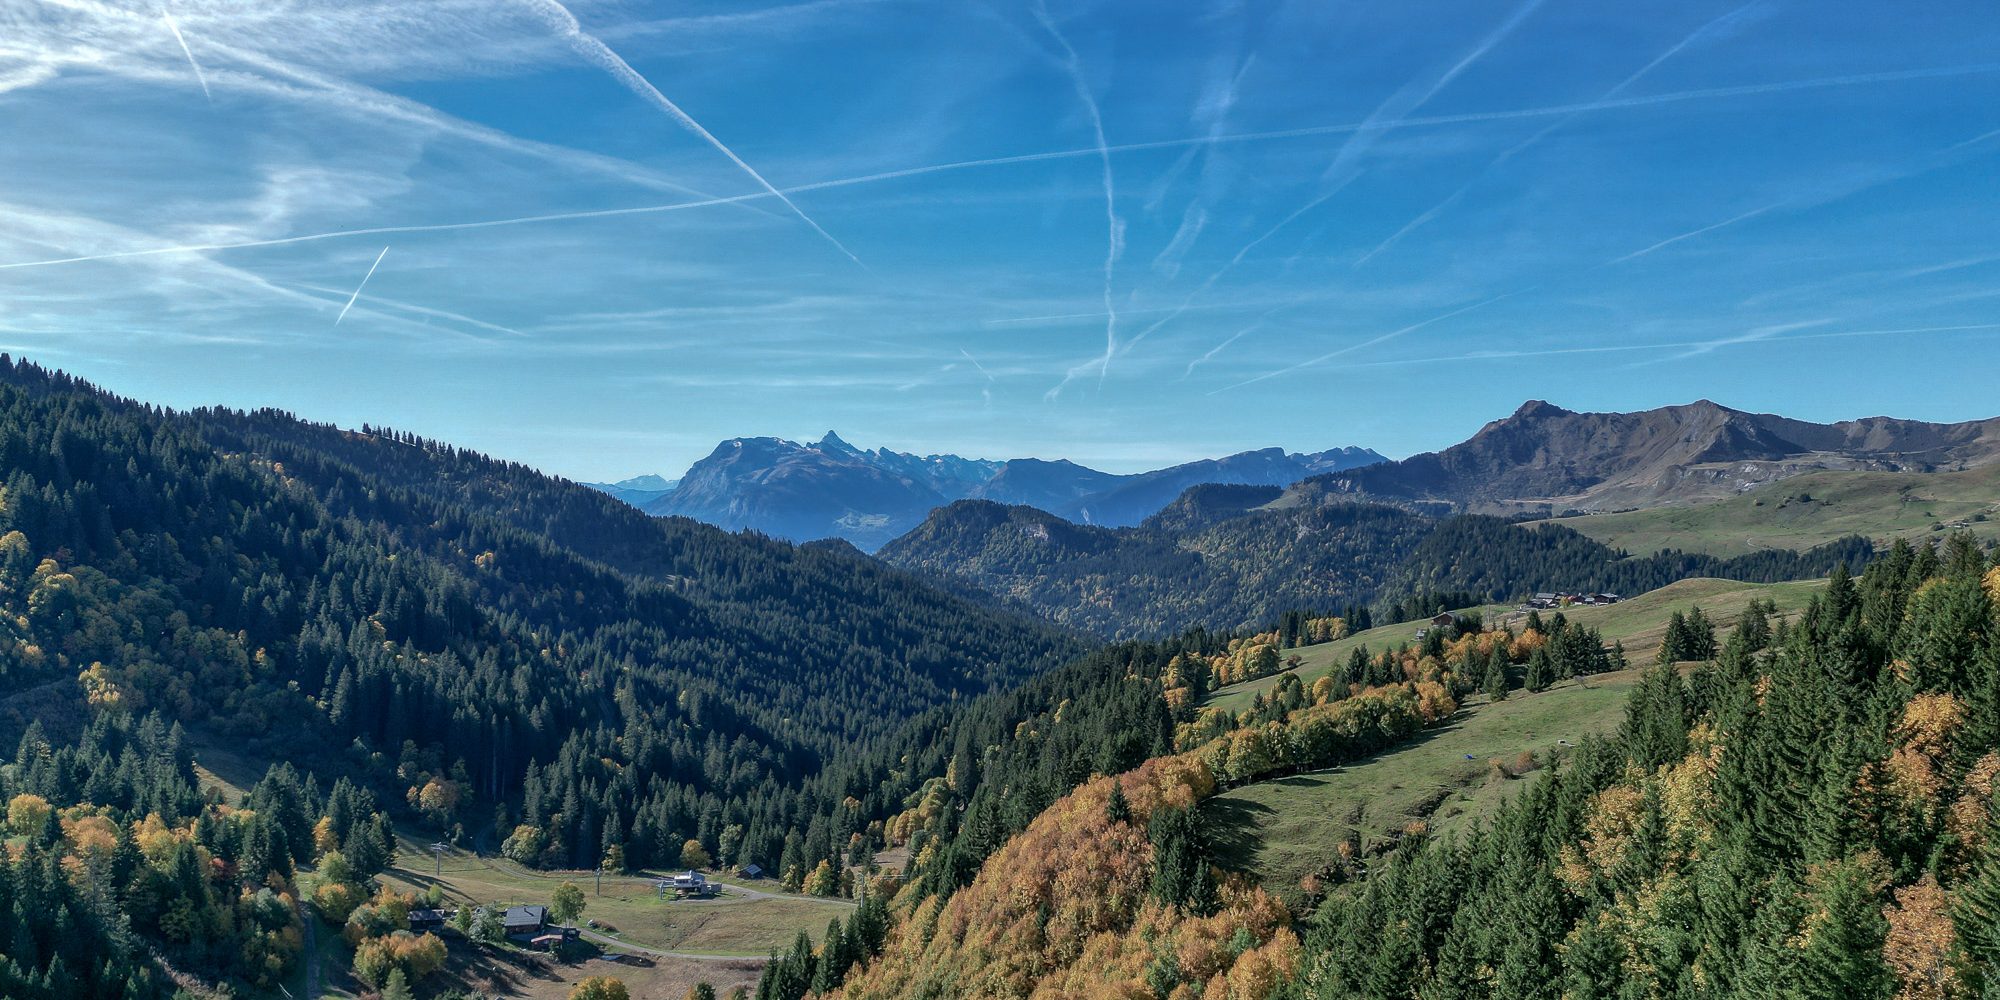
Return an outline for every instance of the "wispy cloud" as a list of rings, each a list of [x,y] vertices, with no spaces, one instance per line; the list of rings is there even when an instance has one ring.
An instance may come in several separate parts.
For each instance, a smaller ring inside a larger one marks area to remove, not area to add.
[[[1100,383],[1107,374],[1117,348],[1117,313],[1114,301],[1114,285],[1116,266],[1123,249],[1124,224],[1117,213],[1115,183],[1109,147],[1099,106],[1083,73],[1080,58],[1049,13],[1045,0],[1037,0],[1033,11],[1038,21],[1064,54],[1063,66],[1074,90],[1090,121],[1100,164],[1101,180],[1104,197],[1107,234],[1107,247],[1103,265],[1102,296],[1105,313],[1105,349],[1097,367]],[[1058,385],[1050,394],[1059,394],[1063,386]]]
[[[1521,350],[1480,350],[1437,355],[1350,363],[1343,367],[1363,369],[1428,366],[1456,363],[1506,361],[1580,355],[1643,353],[1659,351],[1690,351],[1694,353],[1677,355],[1675,359],[1709,353],[1722,348],[1758,343],[1780,344],[1806,341],[1916,336],[1940,336],[2000,331],[2000,323],[1981,323],[1914,327],[1865,329],[1789,335],[1778,333],[1756,336],[1743,335],[1702,340],[1649,343],[1608,344]]]
[[[1360,342],[1211,391],[1208,396],[1241,388],[1324,364],[1329,361],[1397,339],[1408,334],[1486,307],[1533,290],[1528,288],[1505,293],[1459,307]]]
[[[1428,80],[1408,83],[1380,103],[1348,136],[1322,174],[1322,190],[1237,250],[1230,259],[1183,300],[1183,309],[1223,279],[1257,249],[1302,218],[1328,202],[1363,174],[1362,159],[1380,137],[1436,96],[1500,43],[1540,7],[1542,0],[1526,0],[1445,71]],[[1149,335],[1180,316],[1177,310],[1153,324],[1141,336]]]
[[[1505,149],[1449,195],[1412,219],[1357,259],[1354,266],[1361,267],[1456,206],[1484,179],[1561,128],[1586,112],[1576,111],[1556,118],[1523,140]],[[1661,52],[1600,95],[1597,103],[1615,100],[1627,90],[1655,69],[1699,42],[1738,23],[1763,6],[1763,0],[1750,2],[1705,23]]]
[[[701,124],[684,111],[600,39],[586,31],[570,10],[557,0],[532,0],[550,17],[578,52],[607,72],[632,92],[658,107],[685,129],[695,134],[723,155],[771,196],[776,198],[815,232],[858,265],[862,261],[790,199]]]
[[[352,237],[466,231],[515,226],[639,216],[754,202],[768,198],[873,184],[937,174],[1097,156],[1101,150],[1091,147],[946,162],[788,186],[775,194],[768,191],[608,209],[531,214],[462,222],[359,227],[264,239],[179,244],[0,264],[0,270],[100,261],[134,257],[272,247]],[[1930,69],[1836,76],[1767,84],[1715,88],[1613,100],[1502,111],[1417,117],[1367,127],[1434,127],[1569,114],[1579,111],[1604,111],[1792,91],[2000,73],[2000,62]],[[1352,132],[1365,126],[1357,123],[1111,145],[1105,150],[1114,155],[1197,145],[1275,141]],[[1966,142],[1975,143],[1991,137],[1982,136]]]
[[[388,252],[389,247],[385,246],[375,259],[363,277],[337,315],[334,325],[338,326],[358,299],[363,289]]]

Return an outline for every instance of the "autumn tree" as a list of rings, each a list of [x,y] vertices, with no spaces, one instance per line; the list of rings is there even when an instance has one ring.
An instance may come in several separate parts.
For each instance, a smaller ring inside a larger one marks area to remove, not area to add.
[[[566,881],[554,890],[551,897],[550,914],[560,924],[572,924],[584,911],[586,904],[585,895],[579,886],[572,882]]]
[[[568,1000],[630,1000],[630,995],[626,986],[621,980],[607,976],[594,976],[583,979],[569,993]]]

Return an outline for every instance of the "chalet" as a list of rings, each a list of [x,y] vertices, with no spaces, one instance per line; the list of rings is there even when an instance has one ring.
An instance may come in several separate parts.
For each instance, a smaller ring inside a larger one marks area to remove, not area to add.
[[[683,897],[695,897],[712,895],[716,888],[715,884],[708,881],[702,873],[692,870],[672,876],[672,885],[677,894]]]
[[[447,920],[447,914],[444,910],[425,908],[415,908],[407,913],[408,929],[413,933],[435,932],[441,931]]]
[[[1527,607],[1533,609],[1548,609],[1557,607],[1561,602],[1560,594],[1545,592],[1535,594],[1527,603]]]
[[[539,935],[548,922],[548,914],[545,906],[514,906],[507,910],[503,918],[504,933],[509,937],[532,937]]]
[[[1456,616],[1450,613],[1441,613],[1430,619],[1431,626],[1439,628],[1447,627],[1455,624],[1457,620]]]

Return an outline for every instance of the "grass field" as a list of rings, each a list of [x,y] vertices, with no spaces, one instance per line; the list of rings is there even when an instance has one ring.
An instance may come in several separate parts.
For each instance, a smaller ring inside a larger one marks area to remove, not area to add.
[[[453,849],[434,860],[426,840],[404,837],[393,865],[380,879],[397,891],[421,893],[435,883],[442,887],[448,906],[492,904],[547,904],[554,889],[566,880],[576,882],[587,894],[583,919],[598,921],[603,955],[570,966],[514,948],[477,948],[450,931],[443,934],[451,949],[447,966],[423,987],[431,992],[451,986],[523,1000],[562,1000],[583,977],[608,974],[625,981],[634,997],[680,997],[697,981],[707,981],[722,994],[735,985],[753,985],[770,951],[788,949],[801,930],[820,940],[830,919],[851,914],[852,902],[785,894],[774,883],[729,880],[718,898],[680,901],[659,898],[652,875],[605,876],[600,895],[592,872],[534,872],[503,859]],[[219,788],[226,800],[238,803],[263,772],[262,764],[215,742],[195,742],[196,775],[203,788]],[[342,940],[339,929],[319,924],[314,935],[323,997],[359,997],[366,989],[350,975],[352,951]],[[296,996],[304,991],[303,962],[288,987]]]
[[[1812,594],[1824,586],[1824,581],[1755,584],[1705,578],[1681,581],[1612,606],[1571,608],[1564,612],[1573,621],[1600,629],[1606,642],[1623,641],[1629,661],[1640,666],[1655,657],[1671,613],[1699,606],[1724,636],[1753,598],[1774,600],[1782,611],[1801,610]],[[1365,645],[1374,651],[1414,641],[1416,632],[1427,625],[1423,621],[1378,627],[1335,642],[1295,650],[1304,662],[1295,670],[1307,686],[1338,664],[1343,664],[1353,649]],[[1218,689],[1206,703],[1235,712],[1250,707],[1256,695],[1276,687],[1279,674]],[[1511,623],[1518,629],[1520,621],[1511,605],[1480,607],[1488,624]]]
[[[660,899],[651,876],[605,876],[600,895],[595,877],[589,872],[539,872],[525,869],[507,860],[448,850],[437,865],[425,845],[405,843],[383,880],[401,891],[423,892],[434,882],[442,884],[449,905],[502,903],[546,904],[553,890],[564,881],[573,881],[586,891],[585,918],[609,925],[608,936],[644,948],[709,956],[763,958],[774,948],[789,948],[800,929],[818,938],[832,917],[844,917],[854,909],[848,901],[783,894],[773,884],[727,883],[720,897],[702,900]]]
[[[1545,751],[1615,727],[1623,717],[1626,698],[1640,675],[1637,669],[1564,682],[1536,695],[1518,691],[1502,702],[1473,701],[1454,721],[1404,746],[1350,766],[1280,778],[1232,790],[1203,804],[1203,816],[1225,868],[1254,873],[1268,888],[1292,897],[1301,879],[1332,862],[1337,845],[1357,833],[1364,845],[1377,842],[1420,818],[1442,833],[1489,812],[1536,777],[1537,771],[1516,779],[1496,772],[1489,761],[1508,760],[1525,751]]]
[[[2000,463],[1962,472],[1927,474],[1875,472],[1814,472],[1766,485],[1736,497],[1696,505],[1564,518],[1553,522],[1639,556],[1665,548],[1730,556],[1771,548],[1804,550],[1855,533],[1883,543],[1896,538],[1927,539],[1947,530],[1968,529],[1986,540],[2000,538]]]
[[[498,997],[561,1000],[585,977],[607,975],[623,980],[634,997],[680,997],[697,981],[707,981],[722,994],[735,985],[753,986],[770,951],[788,949],[801,929],[818,941],[831,917],[846,917],[854,908],[847,901],[795,896],[748,883],[729,882],[718,899],[660,900],[650,875],[605,877],[600,895],[591,872],[532,872],[506,860],[453,850],[436,859],[422,842],[404,840],[394,865],[380,879],[397,891],[422,893],[435,883],[442,886],[448,906],[495,904],[547,905],[553,890],[564,881],[575,881],[587,894],[583,920],[595,921],[602,939],[588,942],[602,953],[570,965],[511,946],[491,948],[472,945],[450,929],[442,934],[451,951],[445,967],[423,986],[433,992],[451,985]],[[321,924],[315,933],[324,997],[362,997],[365,987],[350,975],[352,953],[335,929]]]

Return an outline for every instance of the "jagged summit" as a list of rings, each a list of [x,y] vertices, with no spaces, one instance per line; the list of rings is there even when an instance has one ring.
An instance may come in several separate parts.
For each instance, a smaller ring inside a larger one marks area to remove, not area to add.
[[[688,516],[732,529],[748,528],[798,541],[837,536],[871,550],[917,525],[934,509],[964,498],[1036,507],[1066,518],[1116,526],[1136,524],[1164,507],[1189,486],[1210,482],[1283,486],[1312,475],[1383,461],[1373,450],[1351,447],[1310,454],[1289,454],[1275,447],[1133,475],[1108,474],[1064,459],[971,459],[949,454],[914,455],[883,448],[860,449],[829,429],[817,442],[799,443],[776,437],[732,438],[691,467],[676,488],[639,504],[651,513]]]

